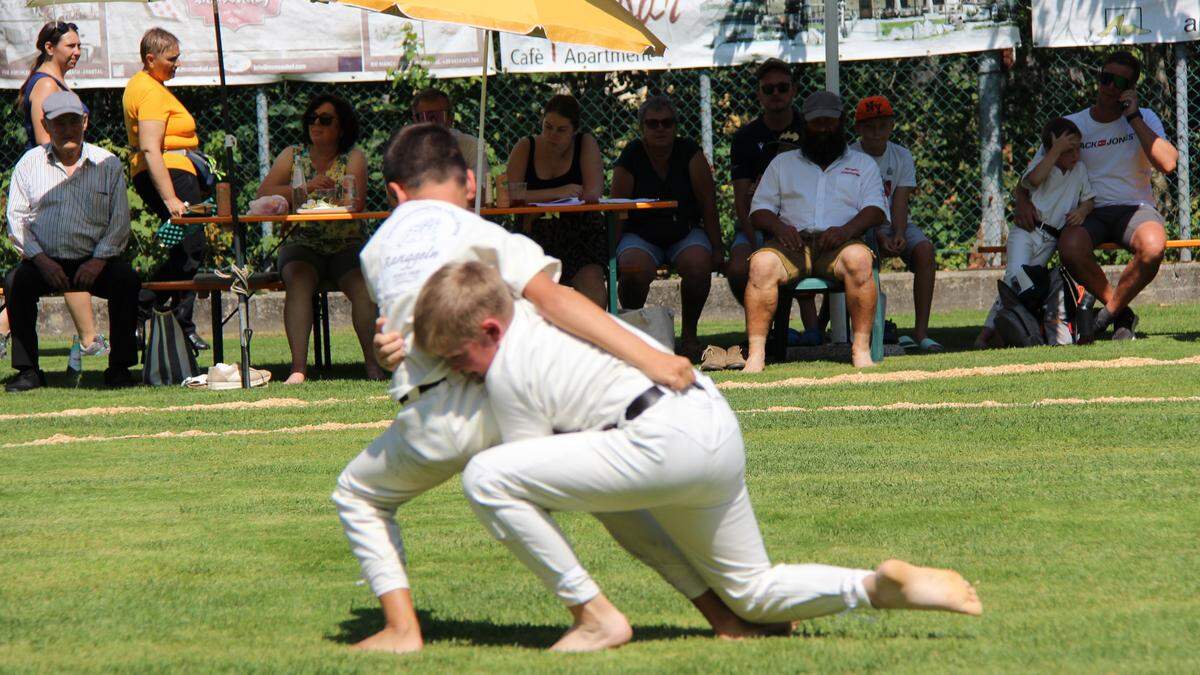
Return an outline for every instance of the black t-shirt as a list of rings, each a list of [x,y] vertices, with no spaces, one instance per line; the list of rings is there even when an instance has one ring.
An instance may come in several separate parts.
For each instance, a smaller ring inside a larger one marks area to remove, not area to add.
[[[625,231],[637,234],[652,244],[665,248],[684,238],[700,221],[700,208],[693,189],[688,168],[691,160],[701,150],[698,144],[689,139],[676,137],[668,162],[667,173],[665,179],[655,171],[641,139],[635,139],[625,146],[615,165],[623,168],[632,174],[634,180],[633,197],[678,201],[678,208],[674,210],[631,211],[625,226]]]
[[[771,161],[780,150],[791,149],[799,145],[804,121],[801,112],[793,108],[792,123],[780,132],[773,131],[767,127],[761,115],[751,122],[738,129],[733,136],[731,151],[731,180],[745,179],[753,181],[759,180]]]

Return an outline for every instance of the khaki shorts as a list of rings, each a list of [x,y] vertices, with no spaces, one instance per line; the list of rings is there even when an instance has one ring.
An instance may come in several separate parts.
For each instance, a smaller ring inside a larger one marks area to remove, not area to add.
[[[784,246],[778,239],[769,239],[753,256],[769,253],[775,255],[783,265],[787,276],[785,283],[792,283],[806,277],[817,277],[830,281],[835,281],[834,268],[844,251],[852,247],[861,247],[874,258],[874,253],[861,239],[855,238],[847,241],[837,248],[826,251],[820,251],[817,243],[818,235],[803,235],[805,245],[803,249],[796,249]]]

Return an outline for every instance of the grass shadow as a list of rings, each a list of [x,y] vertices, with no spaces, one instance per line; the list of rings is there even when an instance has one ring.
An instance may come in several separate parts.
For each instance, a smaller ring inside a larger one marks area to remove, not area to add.
[[[484,621],[439,618],[431,611],[417,610],[425,643],[458,642],[473,646],[511,646],[531,649],[544,650],[558,640],[569,625],[565,621],[562,625],[502,624]],[[353,616],[340,623],[338,632],[325,635],[326,640],[342,644],[353,644],[384,628],[384,616],[379,608],[357,608],[352,610]],[[707,630],[658,624],[654,625],[633,625],[634,641],[660,641],[712,635]]]

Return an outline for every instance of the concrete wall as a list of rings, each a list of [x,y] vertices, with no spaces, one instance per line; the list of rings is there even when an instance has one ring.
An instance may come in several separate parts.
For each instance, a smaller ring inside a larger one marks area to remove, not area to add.
[[[966,271],[945,271],[938,274],[933,308],[935,312],[962,309],[987,309],[995,299],[996,281],[1002,274],[1002,270],[970,270]],[[1180,303],[1200,300],[1200,263],[1175,263],[1163,266],[1157,278],[1134,303]],[[251,299],[251,326],[258,333],[281,333],[283,293],[259,293]],[[716,276],[702,318],[713,320],[739,320],[745,318],[741,306],[734,300],[724,279]],[[881,280],[888,298],[888,314],[912,313],[911,275],[906,273],[886,273]],[[70,335],[74,330],[61,298],[53,297],[43,299],[39,328],[43,335]],[[677,279],[654,282],[648,304],[671,307],[679,314],[679,293]],[[339,293],[330,296],[331,321],[335,329],[350,326],[349,304]],[[202,335],[210,334],[209,303],[206,299],[196,303],[196,322]],[[107,315],[103,300],[94,299],[101,331],[107,333]],[[224,313],[232,312],[236,307],[230,294],[223,294]],[[224,328],[227,335],[236,335],[237,320],[235,315]],[[1114,284],[1122,268],[1113,266],[1105,269]]]

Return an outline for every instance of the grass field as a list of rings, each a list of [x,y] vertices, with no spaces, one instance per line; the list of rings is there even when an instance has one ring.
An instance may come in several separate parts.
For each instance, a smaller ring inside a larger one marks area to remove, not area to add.
[[[339,469],[379,432],[363,426],[388,420],[394,412],[381,384],[357,380],[358,369],[348,366],[303,387],[224,392],[147,389],[113,392],[97,389],[102,368],[91,362],[81,389],[52,388],[0,400],[0,671],[458,672],[779,671],[1199,672],[1200,619],[1200,366],[1199,305],[1141,308],[1144,339],[1131,343],[890,358],[872,374],[1143,357],[1122,367],[994,375],[978,370],[947,379],[725,389],[747,436],[748,482],[769,550],[775,560],[869,567],[890,556],[959,569],[978,586],[986,608],[983,618],[868,611],[805,622],[795,636],[738,643],[715,641],[690,606],[616,547],[591,518],[571,514],[560,518],[586,565],[635,626],[634,643],[614,652],[563,657],[542,652],[566,627],[566,612],[478,525],[453,481],[400,510],[415,597],[423,616],[427,650],[413,657],[352,653],[346,646],[381,627],[381,616],[345,544],[328,496]],[[766,383],[792,377],[826,378],[852,372],[848,364],[821,362],[780,365],[754,377],[719,374],[718,381]],[[935,336],[952,346],[969,344],[981,313],[935,315]],[[256,338],[255,361],[285,376],[283,338]],[[67,345],[50,344],[44,366],[61,385]],[[334,361],[351,364],[357,350],[350,334],[337,334]],[[735,341],[739,324],[707,324],[703,331],[719,341]],[[998,406],[880,408],[897,402],[978,404],[987,400]],[[56,436],[133,438],[29,445]],[[113,406],[142,409],[62,415],[55,411]],[[302,429],[332,421],[349,429]],[[210,435],[148,437],[192,431]]]

